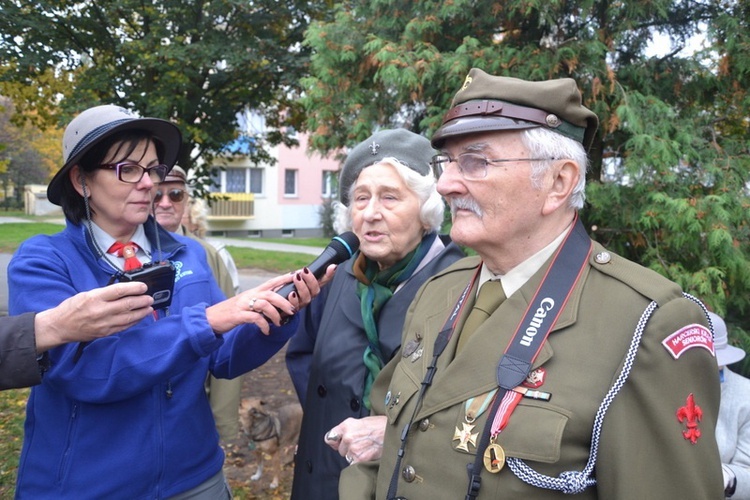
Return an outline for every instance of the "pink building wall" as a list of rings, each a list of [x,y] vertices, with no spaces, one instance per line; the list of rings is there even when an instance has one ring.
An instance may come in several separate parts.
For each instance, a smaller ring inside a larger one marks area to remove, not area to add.
[[[331,171],[338,172],[341,166],[340,162],[334,159],[334,153],[325,158],[317,153],[308,153],[308,136],[304,134],[298,134],[297,138],[299,146],[291,149],[284,146],[279,146],[277,168],[278,183],[277,200],[280,205],[319,205],[322,201],[321,191],[323,171]],[[285,173],[286,169],[297,169],[297,197],[292,197],[284,194]]]

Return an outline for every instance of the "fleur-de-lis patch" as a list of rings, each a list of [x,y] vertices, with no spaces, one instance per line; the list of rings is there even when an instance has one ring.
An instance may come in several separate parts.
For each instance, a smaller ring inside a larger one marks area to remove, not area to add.
[[[691,392],[687,398],[686,405],[678,409],[676,413],[677,418],[680,423],[684,422],[686,426],[686,430],[682,431],[683,437],[688,440],[693,444],[695,444],[701,436],[701,431],[698,427],[698,423],[702,420],[702,410],[700,406],[695,403],[694,396]]]

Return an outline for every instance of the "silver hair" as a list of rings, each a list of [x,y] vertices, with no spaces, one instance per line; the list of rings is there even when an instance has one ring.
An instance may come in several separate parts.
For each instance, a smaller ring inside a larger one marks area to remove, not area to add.
[[[583,208],[585,197],[585,189],[586,173],[588,166],[588,159],[585,149],[581,143],[557,133],[543,128],[538,127],[525,130],[521,133],[522,144],[529,150],[530,156],[542,158],[547,157],[570,159],[577,163],[581,167],[578,183],[574,189],[568,201],[569,207],[577,210]],[[540,188],[543,175],[551,165],[551,161],[532,162],[532,183],[535,188]]]
[[[423,226],[427,228],[425,232],[438,231],[443,221],[445,207],[445,203],[436,189],[437,182],[432,173],[424,176],[403,164],[397,159],[393,157],[386,157],[375,164],[384,164],[392,166],[407,186],[420,200],[420,220]],[[352,226],[351,205],[347,206],[339,202],[334,202],[334,230],[338,233],[350,230]],[[352,184],[348,194],[351,201],[356,184],[356,180]]]

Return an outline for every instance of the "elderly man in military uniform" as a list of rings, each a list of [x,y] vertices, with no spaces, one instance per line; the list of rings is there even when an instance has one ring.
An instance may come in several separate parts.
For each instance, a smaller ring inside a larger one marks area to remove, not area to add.
[[[714,435],[720,396],[712,335],[703,305],[667,279],[606,250],[589,238],[576,213],[583,207],[587,153],[598,124],[597,116],[582,105],[580,92],[572,79],[533,82],[490,75],[472,68],[431,143],[440,153],[433,160],[439,191],[451,205],[453,241],[476,250],[477,256],[463,259],[427,281],[413,301],[404,325],[401,353],[381,371],[372,392],[373,413],[387,415],[387,428],[380,461],[355,463],[345,470],[340,481],[341,498],[470,499],[522,498],[651,499],[713,499],[722,498],[722,471]]]

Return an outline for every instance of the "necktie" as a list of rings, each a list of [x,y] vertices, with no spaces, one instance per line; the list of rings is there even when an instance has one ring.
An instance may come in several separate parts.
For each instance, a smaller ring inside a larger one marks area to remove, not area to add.
[[[109,248],[108,252],[117,256],[125,258],[124,270],[128,271],[140,268],[142,265],[136,256],[138,245],[132,242],[122,243],[117,241]]]
[[[486,281],[481,287],[472,310],[471,310],[461,331],[457,349],[457,353],[461,350],[475,330],[493,313],[506,298],[500,280]]]

